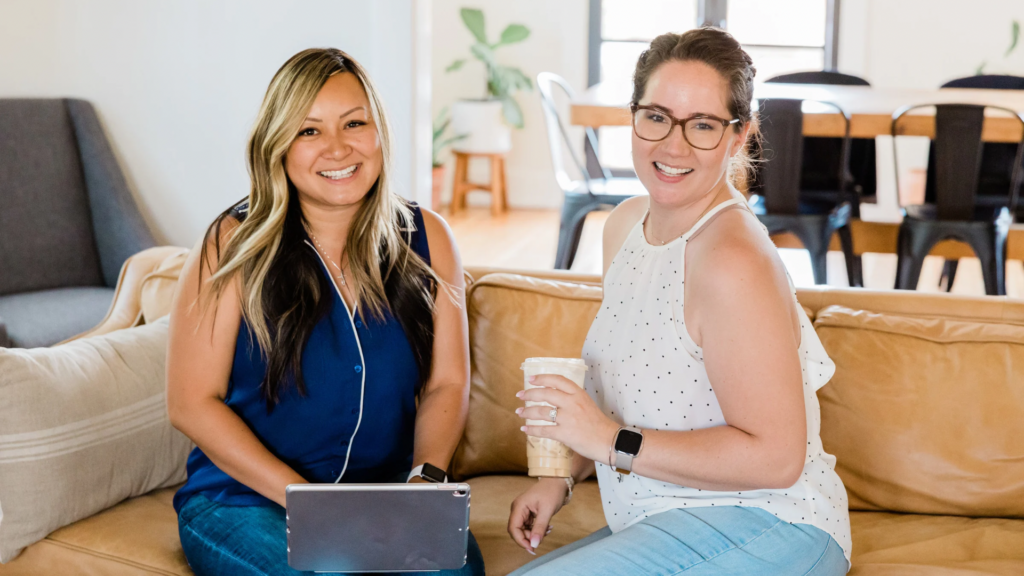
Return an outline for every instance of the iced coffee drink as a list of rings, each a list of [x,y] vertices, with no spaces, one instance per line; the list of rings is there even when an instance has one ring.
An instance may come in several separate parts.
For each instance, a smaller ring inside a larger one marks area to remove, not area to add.
[[[528,475],[535,477],[569,477],[574,452],[562,443],[551,439],[527,436]],[[580,358],[528,358],[521,366],[524,373],[524,389],[527,390],[538,387],[529,382],[529,377],[545,374],[553,374],[565,377],[581,388],[584,388],[584,376],[587,369],[586,363]],[[537,420],[527,419],[526,424],[532,426],[548,426],[556,424],[548,420]],[[528,401],[525,406],[552,406],[548,403]]]

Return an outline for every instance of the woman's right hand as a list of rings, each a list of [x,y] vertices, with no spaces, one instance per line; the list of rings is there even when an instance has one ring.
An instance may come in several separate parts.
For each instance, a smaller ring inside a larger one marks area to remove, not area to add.
[[[546,534],[550,532],[549,522],[562,506],[568,491],[568,486],[564,478],[541,478],[534,486],[516,498],[512,503],[508,527],[508,532],[515,542],[533,555]]]

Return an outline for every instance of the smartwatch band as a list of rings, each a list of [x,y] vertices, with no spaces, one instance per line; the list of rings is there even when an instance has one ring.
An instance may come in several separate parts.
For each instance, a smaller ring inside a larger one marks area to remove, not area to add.
[[[429,482],[436,483],[443,483],[447,482],[447,477],[444,471],[428,463],[426,463],[415,467],[411,471],[407,479],[407,483],[414,478],[419,477]]]

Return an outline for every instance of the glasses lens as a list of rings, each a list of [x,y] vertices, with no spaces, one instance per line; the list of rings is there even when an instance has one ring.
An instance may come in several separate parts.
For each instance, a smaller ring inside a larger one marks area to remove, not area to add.
[[[689,120],[685,124],[685,133],[687,141],[694,147],[707,150],[716,148],[721,141],[724,134],[725,128],[720,121],[702,118],[694,118]]]
[[[670,118],[664,114],[656,110],[640,109],[635,112],[633,116],[634,128],[637,135],[642,139],[655,141],[664,139],[668,134],[672,126],[672,122]]]

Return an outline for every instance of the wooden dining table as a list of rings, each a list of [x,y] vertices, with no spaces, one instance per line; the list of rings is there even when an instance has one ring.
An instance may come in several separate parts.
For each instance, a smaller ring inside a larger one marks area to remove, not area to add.
[[[912,104],[974,104],[1003,108],[1008,110],[986,109],[982,138],[986,142],[1019,143],[1024,137],[1021,120],[1014,114],[1024,115],[1024,90],[994,90],[953,88],[939,89],[907,89],[806,84],[765,83],[755,86],[754,99],[800,99],[805,101],[803,130],[804,136],[843,137],[845,126],[843,117],[832,107],[817,102],[836,104],[850,115],[851,136],[855,138],[869,138],[892,135],[892,114],[904,106]],[[628,107],[632,92],[632,84],[619,82],[601,82],[586,90],[570,103],[570,124],[595,127],[631,125]],[[895,253],[899,223],[855,220],[852,225],[855,253]],[[897,135],[935,137],[934,107],[915,109],[897,123]],[[930,254],[952,259],[975,256],[965,243],[948,240],[936,245]],[[1024,224],[1014,224],[1011,229],[1007,250],[1009,259],[1024,260]],[[792,234],[782,234],[773,238],[779,247],[803,247]],[[834,238],[830,249],[839,250],[838,238]]]
[[[794,99],[833,103],[851,115],[851,137],[866,138],[891,134],[892,113],[907,104],[946,104],[951,103],[974,104],[1005,108],[1024,115],[1024,90],[942,89],[889,89],[864,86],[841,86],[806,84],[765,83],[755,86],[754,99]],[[631,84],[603,82],[588,89],[571,103],[571,124],[594,127],[630,125],[629,103],[632,90]],[[804,122],[803,131],[805,136],[841,137],[844,131],[843,117],[831,107],[807,102],[804,107]],[[1021,121],[1010,113],[988,109],[982,135],[983,140],[993,142],[1020,142],[1024,134]],[[924,108],[913,111],[898,123],[898,134],[934,137],[934,109]]]

